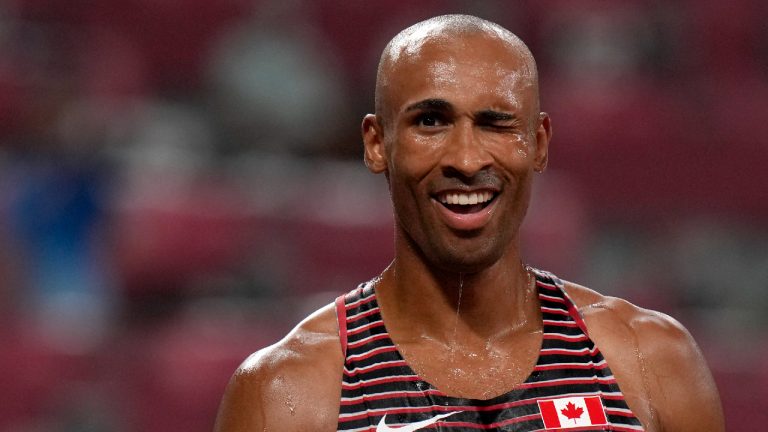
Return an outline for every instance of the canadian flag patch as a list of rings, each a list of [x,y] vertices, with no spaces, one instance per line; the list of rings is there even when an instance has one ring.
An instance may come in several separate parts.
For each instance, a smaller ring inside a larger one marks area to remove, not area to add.
[[[542,400],[537,401],[544,424],[544,428],[554,428],[565,429],[596,425],[603,425],[607,424],[607,418],[601,400],[599,396],[588,396],[586,397],[567,397],[554,399]]]

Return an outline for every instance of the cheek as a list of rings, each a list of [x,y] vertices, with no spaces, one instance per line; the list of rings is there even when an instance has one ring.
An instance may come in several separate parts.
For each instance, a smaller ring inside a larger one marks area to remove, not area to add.
[[[442,138],[436,137],[429,137],[414,135],[412,136],[404,134],[398,141],[391,146],[390,156],[390,160],[392,164],[392,169],[397,171],[400,177],[407,178],[411,180],[418,181],[424,177],[438,164],[443,146]]]
[[[417,198],[419,194],[419,180],[418,173],[414,173],[414,169],[408,162],[408,157],[403,160],[395,160],[395,163],[391,164],[388,174],[389,186],[392,203],[397,214],[411,216],[417,212],[415,208],[418,204]]]
[[[533,161],[535,153],[535,147],[527,137],[516,135],[514,136],[506,136],[502,137],[494,136],[486,140],[487,150],[500,165],[505,169],[510,171],[517,172],[521,170],[526,171]]]

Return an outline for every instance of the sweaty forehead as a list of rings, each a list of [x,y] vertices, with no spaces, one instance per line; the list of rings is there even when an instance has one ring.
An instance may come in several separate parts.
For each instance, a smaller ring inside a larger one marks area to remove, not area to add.
[[[383,56],[396,62],[401,55],[414,55],[426,43],[453,42],[472,37],[483,36],[494,39],[508,44],[510,48],[516,48],[526,52],[528,51],[524,43],[514,34],[499,26],[483,20],[466,20],[461,18],[444,20],[439,18],[422,22],[405,29],[392,39],[385,49]]]
[[[395,108],[400,99],[409,97],[406,93],[413,89],[413,84],[428,81],[436,88],[450,84],[458,75],[472,77],[476,79],[466,79],[458,85],[469,86],[481,81],[487,84],[493,82],[496,89],[487,89],[495,91],[506,90],[510,92],[518,92],[529,87],[536,87],[536,76],[535,65],[526,47],[517,45],[516,40],[511,40],[498,32],[474,30],[455,31],[435,25],[421,27],[400,35],[389,44],[382,57],[377,82],[377,112],[386,115],[383,111]],[[456,74],[461,69],[465,74]],[[492,80],[483,79],[492,76]]]

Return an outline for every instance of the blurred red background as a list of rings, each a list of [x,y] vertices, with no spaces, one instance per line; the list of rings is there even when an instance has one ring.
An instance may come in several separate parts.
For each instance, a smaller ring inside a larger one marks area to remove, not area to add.
[[[768,26],[768,6],[758,0],[653,2],[421,1],[119,0],[103,1],[10,0],[0,4],[0,247],[0,431],[210,431],[227,378],[248,354],[279,339],[307,313],[381,271],[392,257],[392,218],[384,179],[368,174],[361,160],[359,120],[372,109],[375,70],[381,48],[397,31],[421,19],[444,13],[470,13],[504,24],[528,43],[540,65],[543,109],[552,115],[554,131],[549,171],[540,178],[524,232],[527,262],[597,289],[670,314],[682,321],[700,342],[719,385],[730,430],[751,430],[768,421],[768,364],[761,359],[768,349],[768,198]]]

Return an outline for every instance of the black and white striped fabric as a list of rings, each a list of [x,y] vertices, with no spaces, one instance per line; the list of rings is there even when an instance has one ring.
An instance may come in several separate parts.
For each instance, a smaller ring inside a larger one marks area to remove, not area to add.
[[[572,411],[561,410],[562,419],[561,426],[553,430],[584,431],[643,431],[641,424],[628,407],[612,373],[601,353],[588,336],[581,317],[563,290],[561,281],[551,274],[536,270],[535,274],[543,319],[543,341],[538,361],[529,377],[522,383],[503,395],[485,400],[468,399],[448,396],[420,378],[406,363],[389,336],[380,313],[373,284],[369,282],[338,298],[336,303],[342,346],[346,358],[343,372],[338,431],[355,432],[372,432],[429,430],[450,432],[487,430],[508,431],[543,431],[547,429],[539,406],[553,400],[563,406],[564,401],[594,400],[599,397],[604,413],[602,426],[591,423],[578,404],[571,405]]]

